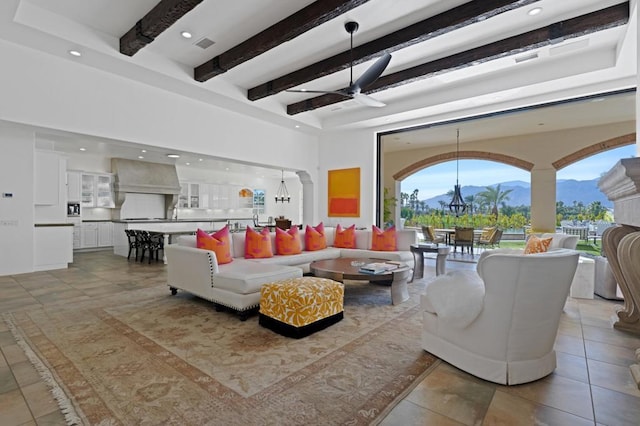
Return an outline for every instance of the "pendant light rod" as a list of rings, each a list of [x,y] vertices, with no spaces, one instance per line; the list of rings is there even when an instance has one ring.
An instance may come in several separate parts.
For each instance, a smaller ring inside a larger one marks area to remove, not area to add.
[[[454,187],[454,193],[451,201],[449,205],[449,208],[452,213],[455,213],[456,217],[465,212],[467,208],[467,206],[463,199],[460,188],[459,181],[459,136],[460,132],[458,127],[457,132],[456,142],[457,140],[456,149],[456,183]]]
[[[284,179],[284,170],[282,170],[282,175],[281,182],[279,187],[275,198],[275,202],[290,202],[291,197],[290,196],[286,187],[286,185]]]

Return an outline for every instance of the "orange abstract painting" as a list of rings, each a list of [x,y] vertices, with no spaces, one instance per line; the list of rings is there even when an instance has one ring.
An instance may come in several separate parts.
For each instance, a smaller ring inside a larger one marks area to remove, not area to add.
[[[359,217],[360,199],[360,168],[349,168],[351,169],[328,170],[328,216],[333,217]]]

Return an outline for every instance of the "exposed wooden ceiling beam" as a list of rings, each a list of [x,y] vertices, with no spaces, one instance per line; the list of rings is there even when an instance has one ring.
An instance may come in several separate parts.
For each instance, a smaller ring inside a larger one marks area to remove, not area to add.
[[[120,52],[128,56],[132,56],[145,46],[150,43],[160,34],[182,17],[198,5],[203,0],[162,0],[141,19],[125,34],[120,39]]]
[[[194,69],[194,79],[200,82],[204,82],[285,42],[289,41],[311,29],[369,1],[367,0],[318,0],[241,43],[200,65]]]
[[[614,27],[626,24],[629,18],[629,3],[625,2],[611,7],[574,18],[552,24],[548,26],[486,45],[390,74],[381,77],[366,89],[366,94],[373,93],[411,83],[435,75],[503,57],[520,53],[545,46],[557,41],[581,36]],[[287,106],[287,114],[292,115],[344,101],[349,99],[339,95],[328,94],[307,99]]]
[[[380,56],[385,52],[389,53],[425,41],[497,15],[538,1],[539,0],[484,0],[469,2],[424,20],[385,36],[354,48],[353,55],[354,66]],[[282,91],[333,73],[349,68],[351,59],[350,50],[341,53],[252,88],[248,90],[248,99],[253,101],[276,94]]]

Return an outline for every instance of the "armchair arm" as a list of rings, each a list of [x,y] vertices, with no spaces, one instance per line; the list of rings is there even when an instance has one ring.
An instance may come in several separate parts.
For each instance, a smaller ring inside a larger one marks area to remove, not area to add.
[[[422,309],[440,316],[440,320],[447,322],[451,327],[464,328],[473,322],[482,311],[484,304],[484,284],[476,272],[463,270],[450,272],[439,276],[427,284],[426,290],[422,297]]]
[[[213,286],[212,278],[214,274],[218,273],[218,265],[216,255],[213,251],[178,245],[176,244],[170,244],[165,249],[167,257],[167,281],[169,286],[187,291],[196,295],[206,298],[210,297],[210,291]]]

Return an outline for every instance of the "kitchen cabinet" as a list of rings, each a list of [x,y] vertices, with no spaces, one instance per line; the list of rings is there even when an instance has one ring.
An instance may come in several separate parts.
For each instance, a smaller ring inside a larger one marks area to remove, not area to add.
[[[67,268],[69,263],[73,263],[72,236],[72,226],[69,224],[53,224],[51,225],[36,225],[34,232],[34,270],[37,271]]]
[[[98,235],[97,239],[98,239],[97,243],[98,247],[106,247],[113,246],[113,222],[98,222]]]
[[[82,237],[81,239],[82,231],[82,223],[80,219],[76,219],[70,220],[68,221],[73,224],[73,232],[72,234],[73,238],[72,243],[74,251],[75,250],[82,248]]]
[[[207,209],[218,209],[222,210],[235,209],[246,206],[240,206],[240,192],[244,187],[237,185],[207,183],[181,182],[181,190],[178,203],[178,208]]]
[[[112,208],[115,206],[113,189],[113,176],[110,174],[96,174],[82,173],[81,178],[81,203],[83,207],[95,207]]]
[[[67,202],[81,202],[81,173],[74,171],[68,171],[67,174]]]
[[[89,223],[83,222],[81,228],[81,232],[82,248],[94,248],[98,246],[98,224],[94,222]]]
[[[109,221],[102,222],[83,222],[81,226],[81,248],[92,248],[113,246],[113,223]]]
[[[35,151],[35,164],[34,171],[35,184],[34,205],[55,205],[59,204],[60,172],[60,157],[56,154],[47,152]]]
[[[181,182],[181,191],[179,196],[178,207],[181,208],[208,208],[201,205],[201,186],[204,187],[204,185],[200,183],[186,182]]]

